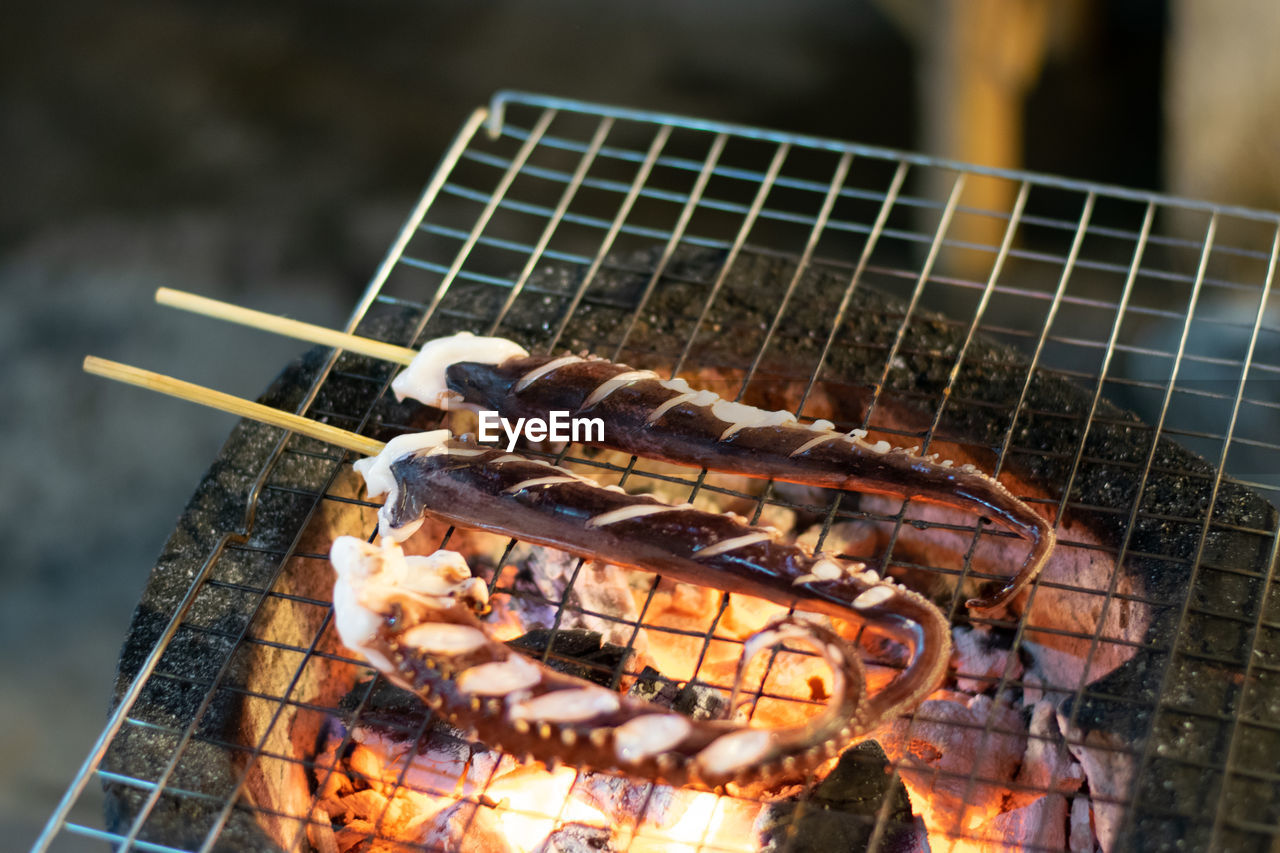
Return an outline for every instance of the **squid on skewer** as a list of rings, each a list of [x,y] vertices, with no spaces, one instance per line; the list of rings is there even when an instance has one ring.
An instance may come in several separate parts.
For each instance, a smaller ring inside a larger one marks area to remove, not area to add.
[[[161,303],[407,365],[392,384],[396,393],[440,408],[457,399],[474,408],[492,408],[508,420],[545,416],[554,409],[603,419],[603,446],[649,458],[813,486],[879,493],[932,503],[990,517],[1030,542],[1030,552],[1017,573],[992,594],[968,601],[970,608],[991,609],[1008,603],[1040,574],[1052,554],[1056,539],[1053,526],[994,478],[969,465],[954,466],[950,461],[891,446],[887,441],[867,441],[866,431],[837,432],[829,420],[803,424],[787,411],[767,411],[726,400],[711,391],[693,389],[686,382],[588,356],[530,356],[522,346],[505,338],[475,336],[466,332],[433,340],[417,351],[162,288],[155,294]]]
[[[889,494],[947,506],[991,517],[1031,542],[1031,550],[1022,567],[1003,587],[967,604],[975,609],[1002,606],[1034,580],[1050,556],[1055,542],[1053,526],[995,479],[970,465],[955,466],[948,460],[921,456],[883,441],[867,442],[865,431],[837,432],[828,420],[802,425],[791,412],[764,410],[723,399],[711,391],[693,389],[684,379],[661,379],[656,373],[588,356],[532,356],[512,341],[461,334],[429,342],[393,383],[395,393],[441,407],[456,399],[471,407],[493,409],[506,419],[545,417],[550,410],[601,419],[603,426],[601,445],[643,457],[746,475],[814,486]]]

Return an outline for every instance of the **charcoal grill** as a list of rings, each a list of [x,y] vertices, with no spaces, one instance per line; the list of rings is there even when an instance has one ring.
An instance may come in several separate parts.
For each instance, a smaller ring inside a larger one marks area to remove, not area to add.
[[[1069,738],[1117,758],[1130,775],[1090,795],[1115,815],[1114,848],[1267,850],[1280,841],[1280,595],[1272,581],[1279,542],[1274,509],[1280,487],[1279,405],[1280,339],[1273,288],[1280,238],[1278,215],[1051,177],[986,169],[849,143],[506,91],[467,119],[351,316],[348,328],[405,346],[458,328],[524,335],[543,349],[588,343],[601,355],[636,358],[649,331],[669,322],[675,364],[708,358],[705,340],[754,335],[734,369],[745,387],[768,369],[770,348],[804,328],[821,358],[801,371],[805,400],[838,349],[860,347],[837,333],[863,306],[858,295],[871,289],[901,304],[899,331],[863,345],[871,426],[897,372],[913,364],[911,317],[950,326],[954,347],[930,355],[945,364],[923,430],[897,428],[905,445],[947,442],[945,409],[978,412],[997,427],[977,453],[995,471],[1038,448],[1021,426],[1051,414],[1070,422],[1080,441],[1050,468],[1066,475],[1052,512],[1110,513],[1116,533],[1114,561],[1138,560],[1143,525],[1171,523],[1143,495],[1171,463],[1159,440],[1172,440],[1209,460],[1187,476],[1203,487],[1203,512],[1188,520],[1195,549],[1176,563],[1177,590],[1073,589],[1069,579],[1044,579],[1038,589],[1093,596],[1104,610],[1147,606],[1164,628],[1134,639],[1061,631],[1085,650],[1084,672],[1112,646],[1129,648],[1142,675],[1033,686],[1024,678],[996,675],[996,690],[1057,689]],[[315,524],[368,524],[368,505],[336,488],[351,460],[332,448],[260,425],[241,424],[198,491],[155,571],[124,649],[114,708],[100,737],[47,823],[36,850],[65,849],[88,837],[128,850],[309,849],[315,806],[308,777],[317,770],[313,747],[358,666],[334,641],[327,600],[330,577]],[[388,400],[391,367],[348,354],[316,351],[288,368],[267,396],[276,405],[383,437],[413,426],[411,409]],[[1031,372],[1018,374],[1011,412],[961,393],[962,365],[985,341],[1022,352],[1023,364],[1074,383],[1088,404],[1078,411],[1032,412]],[[729,272],[755,263],[789,271],[761,288],[766,309],[753,329],[715,327],[715,305],[732,290]],[[1138,464],[1108,467],[1088,441],[1118,424],[1147,436]],[[892,532],[881,558],[891,567],[901,532],[937,526],[978,541],[993,534],[982,525],[921,521],[895,509],[877,516]],[[1077,506],[1075,486],[1101,469],[1130,483],[1129,498],[1109,507]],[[674,318],[654,295],[664,280],[684,280],[702,295]],[[1010,209],[985,211],[966,204],[968,193],[983,182],[1007,185]],[[1026,619],[995,619],[1016,651],[1038,634]],[[1206,510],[1228,500],[1252,501],[1253,515],[1225,522]],[[924,567],[951,580],[976,572],[969,547],[961,565]],[[1107,717],[1126,738],[1101,746],[1093,736]],[[829,292],[815,300],[805,277],[820,266]],[[789,505],[785,496],[743,493],[759,508]],[[1108,400],[1139,411],[1148,427],[1121,419]],[[888,805],[876,811],[872,838],[885,839]],[[950,613],[957,622],[981,623],[954,598]],[[600,283],[630,281],[626,301]],[[993,714],[978,725],[987,736],[1001,729]],[[973,771],[960,781],[971,791],[985,782]],[[683,482],[695,493],[705,481],[691,473]]]

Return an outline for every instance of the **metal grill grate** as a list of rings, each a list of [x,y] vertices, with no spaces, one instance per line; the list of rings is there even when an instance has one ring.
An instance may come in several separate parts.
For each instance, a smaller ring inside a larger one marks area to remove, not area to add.
[[[866,423],[915,444],[964,443],[947,418],[956,410],[985,412],[1002,427],[986,449],[996,471],[1020,456],[1066,474],[1054,495],[1031,495],[1059,517],[1074,512],[1115,519],[1116,541],[1101,545],[1060,530],[1062,548],[1116,562],[1149,558],[1181,571],[1181,590],[1123,588],[1117,571],[1102,589],[1047,576],[1033,592],[1087,595],[1102,611],[1147,607],[1168,623],[1167,642],[991,619],[1015,649],[1050,636],[1085,644],[1087,663],[1122,647],[1147,664],[1145,687],[1117,694],[1090,678],[1047,686],[1000,674],[994,691],[1056,688],[1080,745],[1126,757],[1134,775],[1111,791],[1091,790],[1094,806],[1114,804],[1120,834],[1176,832],[1191,846],[1263,850],[1280,836],[1280,774],[1258,757],[1280,754],[1280,595],[1271,582],[1278,544],[1274,511],[1262,522],[1159,509],[1144,497],[1154,477],[1168,476],[1206,487],[1205,509],[1224,501],[1224,472],[1274,505],[1280,492],[1279,313],[1273,290],[1280,216],[1041,176],[998,172],[846,143],[506,92],[466,122],[347,324],[405,346],[457,329],[523,336],[545,351],[574,342],[582,316],[605,317],[616,334],[593,347],[599,355],[632,358],[647,345],[659,281],[684,280],[700,294],[668,338],[667,354],[677,369],[699,364],[717,330],[713,318],[730,270],[752,258],[780,262],[794,274],[774,282],[747,358],[732,365],[746,393],[781,339],[806,326],[819,358],[799,370],[802,412],[837,351],[860,345],[842,335],[867,288],[901,304],[898,329],[867,351],[875,366]],[[351,462],[330,448],[263,428],[242,427],[231,441],[254,461],[226,487],[247,496],[242,519],[191,545],[189,576],[134,649],[136,676],[122,687],[107,725],[36,846],[58,850],[88,836],[131,850],[210,850],[229,842],[239,820],[271,825],[275,835],[305,850],[316,803],[303,796],[292,809],[265,806],[253,790],[255,775],[324,774],[325,768],[278,750],[279,731],[304,718],[337,712],[297,691],[318,667],[350,672],[360,663],[334,651],[323,583],[311,590],[302,576],[329,577],[326,559],[300,532],[314,518],[360,504],[336,486]],[[281,402],[352,430],[394,431],[407,411],[385,399],[392,368],[342,353],[311,367],[303,388]],[[964,580],[980,540],[1001,536],[981,525],[915,521],[906,511],[844,506],[837,500],[822,508],[826,531],[839,519],[867,520],[890,528],[884,564]],[[908,323],[941,315],[957,341],[923,431],[877,420],[882,396],[893,393],[900,366],[916,358]],[[1031,365],[1082,387],[1088,406],[1079,412],[1038,411],[1029,368],[1019,375],[1010,412],[958,385],[962,365],[987,344],[1011,346]],[[923,565],[895,554],[902,532],[923,527],[968,536],[963,565]],[[1195,547],[1191,554],[1142,554],[1132,532],[1155,523],[1191,525]],[[1097,459],[1089,438],[1114,428],[1144,434],[1148,450],[1136,460]],[[691,500],[714,483],[586,459],[570,447],[568,461],[635,482],[657,477],[684,484]],[[257,708],[270,722],[251,744],[236,743],[214,719],[232,706]],[[1128,744],[1099,744],[1085,723],[1100,703],[1136,722]],[[1074,449],[1042,448],[1016,427],[1057,417],[1079,427]],[[1080,501],[1098,470],[1133,483],[1131,498],[1103,506]],[[128,791],[135,810],[102,823],[91,813],[102,784]],[[120,772],[113,755],[145,740],[147,771]],[[839,285],[817,309],[805,277],[818,266]],[[636,280],[636,299],[625,303],[596,285],[612,275]],[[236,775],[212,781],[191,768],[231,754]],[[1210,460],[1200,469],[1166,453],[1156,438],[1169,438]],[[796,500],[769,491],[742,495],[757,507],[797,508]],[[244,673],[246,655],[269,661],[280,678],[268,683]],[[271,625],[286,611],[309,630],[283,640]],[[1207,673],[1232,675],[1196,697],[1185,688]],[[1003,731],[994,712],[978,723],[983,744]],[[1139,411],[1149,426],[1136,426],[1107,405],[1107,399]],[[959,778],[966,797],[983,782],[975,766]],[[1193,795],[1167,797],[1189,774],[1200,780]],[[950,613],[958,625],[985,622],[966,614],[956,595]],[[1239,592],[1231,607],[1204,591],[1216,586]],[[159,703],[181,706],[166,722],[145,710]],[[686,259],[711,255],[718,260],[706,276]],[[993,189],[1008,205],[984,208]],[[182,833],[161,825],[183,815]],[[716,628],[700,636],[704,655]]]

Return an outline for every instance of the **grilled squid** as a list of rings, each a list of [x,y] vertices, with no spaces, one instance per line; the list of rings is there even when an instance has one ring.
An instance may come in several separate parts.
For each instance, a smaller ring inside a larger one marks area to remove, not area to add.
[[[388,493],[379,515],[384,544],[381,548],[344,536],[330,554],[338,573],[334,604],[343,641],[455,724],[513,753],[595,769],[613,769],[674,784],[713,788],[791,774],[822,762],[887,719],[913,707],[941,683],[950,655],[949,624],[925,598],[855,564],[809,553],[766,530],[730,517],[603,487],[562,467],[453,439],[443,430],[395,438],[379,455],[356,463],[372,495]],[[909,665],[882,689],[868,696],[859,656],[833,631],[799,617],[788,617],[747,641],[738,675],[755,654],[788,638],[814,646],[833,671],[832,701],[817,717],[797,728],[759,729],[725,721],[697,722],[545,668],[492,639],[474,613],[484,596],[459,556],[439,552],[429,558],[404,558],[394,542],[415,530],[426,516],[562,549],[577,555],[866,623],[907,647]]]
[[[657,373],[582,355],[532,356],[509,340],[461,334],[428,342],[413,363],[392,382],[395,393],[441,407],[456,400],[472,407],[494,409],[507,419],[542,417],[554,410],[603,421],[602,445],[642,457],[806,485],[886,494],[943,505],[992,518],[1031,542],[1030,553],[1018,572],[999,589],[967,603],[971,608],[988,609],[1006,604],[1037,577],[1051,553],[1056,539],[1052,525],[993,478],[970,465],[954,466],[951,461],[892,446],[886,441],[868,441],[866,431],[838,432],[828,420],[801,424],[791,412],[765,410],[723,399],[712,391],[694,389],[683,379],[662,379]]]

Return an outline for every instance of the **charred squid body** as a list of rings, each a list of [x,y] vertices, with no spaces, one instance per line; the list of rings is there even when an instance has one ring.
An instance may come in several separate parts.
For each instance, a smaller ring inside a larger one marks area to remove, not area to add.
[[[813,647],[832,669],[832,700],[819,715],[801,727],[762,729],[724,721],[697,721],[550,669],[493,640],[472,611],[483,599],[484,584],[472,578],[460,554],[442,550],[428,557],[405,557],[398,546],[387,543],[379,547],[345,535],[334,542],[330,556],[337,573],[334,597],[336,623],[345,645],[359,652],[395,682],[419,695],[431,709],[487,744],[549,763],[618,771],[671,783],[713,789],[730,782],[748,782],[796,772],[821,764],[869,726],[870,703],[864,701],[865,679],[858,657],[837,634],[822,626],[787,617],[746,641],[739,674],[760,650],[796,638]]]
[[[969,465],[953,467],[952,462],[867,440],[865,431],[837,432],[829,420],[802,424],[790,412],[765,410],[725,400],[713,392],[694,390],[683,379],[662,379],[655,373],[587,356],[531,356],[511,341],[460,334],[425,344],[416,361],[392,382],[397,395],[440,406],[457,397],[470,407],[494,409],[507,419],[545,417],[550,410],[601,419],[604,425],[602,445],[642,457],[806,485],[886,494],[939,504],[991,517],[1030,541],[1032,550],[1019,572],[991,596],[967,602],[973,608],[992,608],[1005,604],[1038,575],[1051,553],[1056,539],[1052,526],[996,480]]]
[[[809,553],[777,538],[775,533],[726,516],[603,487],[562,467],[456,440],[443,430],[394,438],[380,455],[357,462],[372,496],[389,493],[379,515],[383,538],[394,541],[417,529],[425,516],[557,548],[573,554],[865,623],[907,647],[910,664],[875,695],[865,696],[860,664],[833,633],[793,621],[747,644],[746,659],[764,644],[799,633],[809,638],[837,674],[836,700],[819,718],[797,730],[744,729],[726,723],[698,724],[614,697],[607,699],[585,683],[541,669],[483,635],[482,626],[460,608],[447,608],[448,616],[423,616],[429,625],[444,622],[476,628],[474,657],[444,660],[438,655],[405,652],[403,640],[388,654],[390,640],[406,627],[404,601],[392,610],[396,633],[364,631],[377,639],[346,641],[393,664],[400,680],[433,702],[447,702],[450,718],[477,731],[481,738],[544,759],[557,756],[582,767],[616,768],[680,784],[716,785],[788,772],[821,761],[892,716],[915,706],[942,681],[950,655],[949,625],[940,612],[924,598],[856,565]],[[495,693],[480,692],[475,678],[497,672]],[[518,689],[531,691],[514,711],[502,697]],[[648,753],[650,740],[664,744]],[[338,554],[335,565],[352,563]],[[352,575],[339,565],[340,579]]]

